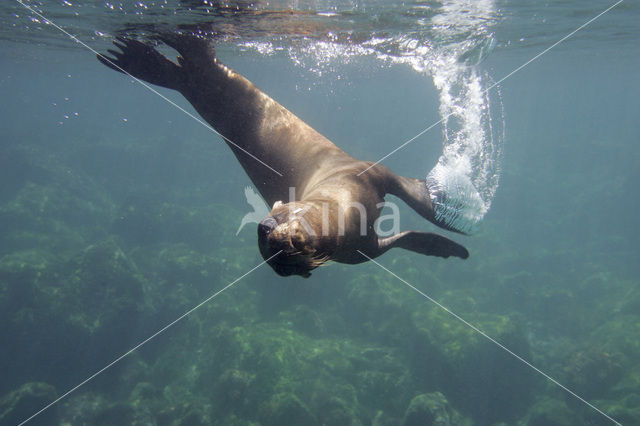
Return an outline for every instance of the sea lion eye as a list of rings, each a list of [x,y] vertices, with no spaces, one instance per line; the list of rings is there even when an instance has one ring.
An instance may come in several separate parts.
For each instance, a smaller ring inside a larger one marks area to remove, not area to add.
[[[278,224],[276,220],[272,217],[268,217],[259,223],[258,228],[258,232],[259,236],[266,236],[270,234],[277,226]]]

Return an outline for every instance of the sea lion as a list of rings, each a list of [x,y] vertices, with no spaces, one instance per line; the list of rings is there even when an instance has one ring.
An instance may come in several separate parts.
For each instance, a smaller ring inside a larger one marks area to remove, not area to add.
[[[381,255],[391,248],[398,247],[431,256],[468,258],[469,253],[464,247],[438,234],[408,230],[386,238],[379,238],[373,226],[380,213],[385,194],[392,194],[400,198],[426,219],[445,229],[447,225],[437,222],[426,181],[397,176],[385,166],[355,159],[263,92],[248,80],[217,61],[212,43],[199,37],[174,34],[159,39],[178,52],[177,63],[172,62],[150,45],[133,39],[118,37],[114,43],[121,51],[108,50],[112,57],[99,54],[98,59],[106,66],[152,84],[179,91],[205,120],[221,135],[265,200],[273,207],[268,217],[258,224],[258,240],[261,255],[280,276],[299,275],[307,278],[313,269],[329,261],[356,264]]]

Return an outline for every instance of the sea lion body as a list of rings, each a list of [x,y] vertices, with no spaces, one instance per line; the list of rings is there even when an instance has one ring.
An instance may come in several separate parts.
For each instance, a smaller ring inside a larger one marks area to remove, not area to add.
[[[461,245],[436,234],[409,231],[384,239],[377,238],[374,228],[385,194],[392,193],[402,199],[424,217],[440,226],[435,220],[429,192],[424,181],[397,176],[384,166],[354,159],[321,134],[263,92],[247,79],[223,65],[216,59],[214,47],[205,40],[193,37],[173,35],[161,39],[179,52],[178,64],[171,62],[151,46],[134,40],[119,38],[115,43],[123,52],[108,50],[115,57],[97,56],[100,61],[111,68],[148,82],[177,90],[189,101],[198,112],[225,140],[257,189],[269,204],[274,206],[270,215],[258,225],[259,244],[262,255],[279,275],[310,275],[309,271],[329,260],[344,263],[359,263],[367,260],[366,256],[373,258],[393,247],[400,247],[426,254],[447,257],[451,255],[466,258],[469,254]]]

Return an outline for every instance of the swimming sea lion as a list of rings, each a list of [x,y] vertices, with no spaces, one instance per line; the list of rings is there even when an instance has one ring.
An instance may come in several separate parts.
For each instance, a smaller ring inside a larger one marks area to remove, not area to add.
[[[378,163],[364,173],[373,163],[354,159],[243,77],[220,63],[216,58],[212,43],[194,36],[170,35],[160,39],[179,53],[175,64],[150,45],[136,40],[118,37],[114,43],[121,51],[107,50],[113,57],[98,54],[98,59],[108,67],[153,84],[177,90],[191,103],[196,110],[225,140],[252,181],[266,201],[273,207],[269,215],[258,226],[259,249],[265,260],[280,252],[267,263],[279,274],[309,276],[311,270],[328,261],[354,264],[366,261],[366,257],[375,258],[394,246],[431,256],[468,258],[468,252],[464,247],[440,235],[415,231],[405,231],[387,238],[378,238],[373,225],[380,214],[384,197],[388,193],[397,196],[425,218],[444,228],[448,227],[436,220],[429,190],[425,181],[398,176]]]

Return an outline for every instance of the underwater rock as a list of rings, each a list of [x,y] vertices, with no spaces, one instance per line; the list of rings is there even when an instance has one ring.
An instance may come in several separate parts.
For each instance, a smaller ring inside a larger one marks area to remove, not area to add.
[[[607,351],[619,351],[623,353],[630,359],[640,359],[640,317],[637,313],[631,314],[618,315],[613,319],[609,319],[592,332],[589,337],[589,341],[596,342],[599,347],[603,348],[607,348]]]
[[[342,301],[342,315],[347,323],[351,325],[360,337],[364,334],[383,344],[393,346],[405,345],[414,328],[410,314],[402,302],[405,298],[398,295],[399,293],[406,297],[405,290],[388,280],[386,276],[378,275],[363,275],[349,281],[349,293]]]
[[[535,376],[517,360],[442,309],[434,307],[416,312],[413,317],[417,329],[411,361],[414,381],[422,389],[441,389],[458,409],[468,414],[480,424],[490,424],[502,421],[510,423],[519,419],[526,410],[533,397],[533,385]],[[530,346],[518,323],[510,317],[493,314],[476,314],[465,319],[502,344],[525,359],[529,358]]]
[[[437,425],[441,426],[458,425],[466,424],[459,414],[451,408],[443,394],[439,392],[435,392],[427,394],[421,394],[414,397],[411,401],[405,413],[403,421],[403,426],[424,426]]]
[[[591,402],[618,422],[624,425],[637,425],[640,418],[640,365],[635,364],[631,367],[625,368],[622,376],[618,383],[611,387],[600,392],[600,399],[593,398]],[[583,424],[599,424],[604,420],[600,414],[586,406],[573,403],[569,405],[576,411],[582,414]]]
[[[348,403],[337,396],[333,396],[326,401],[315,410],[318,414],[321,425],[344,426],[362,426],[362,423],[353,410],[353,407]]]
[[[309,336],[316,337],[321,335],[325,332],[325,327],[321,317],[317,312],[305,305],[298,305],[291,311],[285,311],[280,314],[280,316],[283,320],[288,321],[295,327],[295,329]]]
[[[180,392],[178,398],[166,395],[168,386],[164,393],[149,383],[143,382],[137,384],[128,399],[121,399],[107,392],[97,393],[90,392],[73,397],[64,404],[61,424],[76,425],[94,425],[101,426],[124,425],[164,425],[203,426],[211,423],[205,413],[204,404],[188,392]]]
[[[132,253],[132,257],[139,269],[145,271],[146,283],[144,290],[145,314],[149,316],[157,316],[159,322],[170,321],[180,315],[211,294],[220,279],[225,270],[224,261],[218,256],[208,255],[194,250],[184,244],[172,244],[159,246],[139,248]],[[231,319],[231,311],[235,309],[239,310],[235,302],[216,307],[221,309],[220,316],[227,320]],[[219,299],[225,298],[223,293]],[[215,321],[212,317],[207,321]],[[201,310],[207,309],[208,305]]]
[[[640,311],[640,288],[634,283],[628,283],[628,288],[633,289],[627,293],[622,300],[620,300],[615,304],[620,305],[614,311],[618,310],[624,314],[628,314],[637,315]]]
[[[402,367],[400,359],[390,357],[385,360],[376,360],[362,365],[356,372],[356,384],[359,396],[359,400],[362,405],[371,409],[384,407],[386,411],[395,413],[400,416],[405,407],[408,389],[412,388],[408,370]]]
[[[637,425],[640,418],[640,388],[636,387],[635,390],[636,393],[631,393],[616,400],[596,400],[595,404],[601,409],[621,424],[626,425]],[[597,424],[602,421],[602,415],[591,410],[584,414],[585,421],[584,424]]]
[[[109,239],[86,248],[67,265],[69,273],[62,281],[56,296],[51,299],[57,317],[66,318],[69,323],[91,334],[100,334],[101,338],[117,337],[122,341],[122,334],[127,335],[142,299],[142,292],[144,279],[135,266],[115,242]]]
[[[281,393],[273,396],[265,403],[260,407],[260,417],[263,424],[267,426],[296,425],[306,425],[310,426],[319,424],[317,420],[306,405],[296,395],[288,393]]]
[[[371,426],[394,426],[400,424],[400,419],[388,416],[383,410],[378,410],[373,418],[371,422]]]
[[[0,365],[13,367],[4,369],[0,385],[0,393],[7,392],[28,381],[53,381],[54,374],[39,374],[45,372],[50,373],[51,367],[45,360],[54,347],[61,345],[63,341],[56,329],[56,322],[51,309],[50,284],[57,282],[57,258],[44,251],[34,250],[16,252],[0,257],[0,320],[3,325],[0,329],[0,340],[2,348],[20,348],[20,351],[0,349]]]
[[[623,356],[619,352],[607,350],[600,346],[591,346],[585,350],[574,353],[564,371],[566,385],[572,389],[578,389],[581,396],[587,399],[591,399],[603,397],[609,393],[609,389],[621,379],[624,373],[623,362]]]
[[[547,398],[535,403],[530,409],[524,423],[529,426],[569,426],[582,424],[575,412],[571,411],[563,401],[556,399]]]
[[[90,393],[73,396],[63,404],[62,420],[61,424],[80,425],[87,424],[98,426],[150,424],[148,416],[140,416],[135,407],[125,401],[121,401],[105,395]]]
[[[98,411],[91,419],[91,424],[98,426],[107,426],[116,425],[135,424],[136,417],[134,408],[129,405],[128,403],[118,402],[113,404],[109,404]]]
[[[5,324],[16,321],[15,315],[22,310],[31,310],[46,307],[38,305],[38,295],[39,287],[43,282],[48,282],[55,278],[56,273],[52,267],[57,261],[55,256],[45,251],[37,250],[29,250],[25,251],[19,251],[0,257],[0,320]]]
[[[22,365],[30,367],[12,369],[0,386],[14,386],[27,380],[55,381],[61,387],[73,385],[76,378],[65,375],[60,379],[59,371],[94,369],[96,365],[109,361],[114,354],[129,347],[128,338],[134,330],[131,326],[138,317],[138,305],[141,300],[143,279],[124,253],[113,241],[108,240],[88,247],[68,262],[37,251],[19,252],[3,257],[0,263],[0,304],[10,306],[1,316],[8,315],[6,326],[0,334],[5,344],[20,346],[22,355],[21,363],[9,359],[9,365]],[[16,354],[3,351],[0,360]],[[109,345],[109,350],[105,352],[105,345]]]
[[[244,371],[233,369],[228,369],[223,373],[218,381],[214,386],[213,393],[213,398],[216,405],[222,408],[239,407],[244,404],[248,389],[251,384],[252,378],[250,374]]]
[[[395,400],[403,398],[392,393],[406,377],[406,368],[396,359],[391,358],[388,350],[370,349],[379,354],[375,359],[363,357],[361,348],[348,339],[339,338],[311,339],[307,335],[288,328],[284,323],[253,323],[246,326],[229,327],[222,324],[206,329],[206,344],[198,354],[197,368],[198,373],[191,388],[207,393],[211,396],[207,402],[213,406],[212,411],[217,417],[224,416],[224,425],[232,420],[242,425],[241,420],[257,422],[265,425],[286,424],[320,424],[353,426],[370,423],[369,408],[380,401],[385,407],[396,405]],[[360,402],[360,395],[370,390],[360,387],[360,374],[366,370],[373,374],[380,368],[388,383],[394,382],[393,389],[372,401],[367,397],[364,402]],[[180,356],[177,350],[175,356],[167,357],[175,362],[176,356]],[[163,371],[174,367],[167,363]],[[389,372],[390,365],[397,367]],[[293,420],[285,421],[291,415]]]
[[[23,385],[18,389],[4,396],[0,400],[0,424],[5,425],[13,425],[18,424],[31,416],[53,401],[58,396],[54,387],[46,383],[38,382],[31,382]],[[57,423],[58,415],[58,409],[55,405],[34,418],[29,424],[38,425],[51,425]]]
[[[155,418],[159,417],[159,413],[163,413],[170,405],[165,395],[161,389],[157,388],[152,384],[148,382],[138,382],[132,390],[127,402],[135,411],[135,416],[139,423],[145,425],[155,423]],[[149,376],[153,373],[145,368],[145,371]],[[145,367],[138,365],[134,368],[139,369]],[[128,381],[127,387],[130,387],[129,383],[136,383],[132,381]],[[145,422],[141,421],[146,418],[150,420]]]
[[[89,241],[106,236],[103,224],[111,215],[112,205],[104,196],[103,192],[98,190],[91,192],[95,188],[90,182],[78,181],[60,183],[56,181],[69,179],[66,171],[60,171],[64,176],[42,184],[29,182],[20,188],[14,199],[0,205],[0,255],[16,250],[45,249],[53,253],[68,253],[78,250]]]
[[[206,426],[212,424],[211,420],[204,414],[202,409],[190,403],[185,403],[178,407],[172,407],[159,413],[158,418],[158,424],[163,424],[175,426]]]

